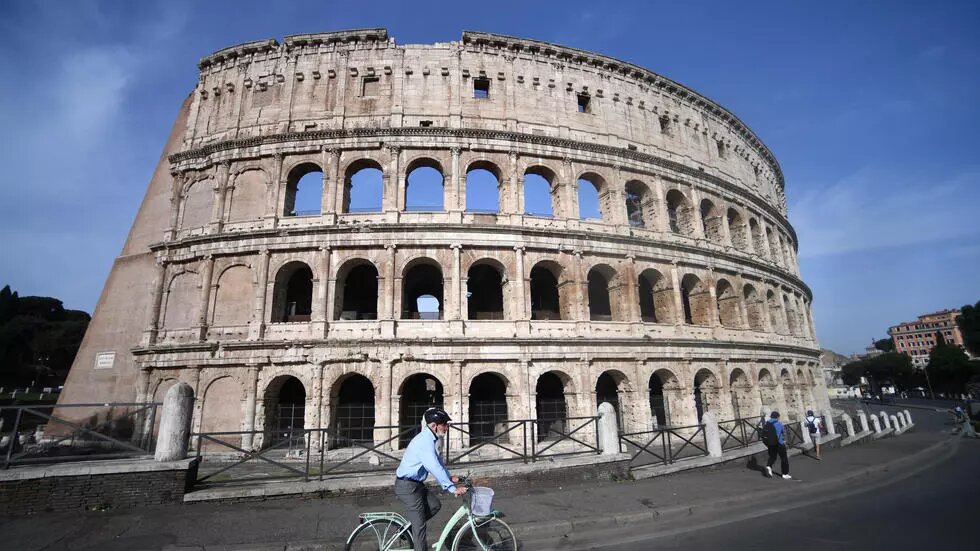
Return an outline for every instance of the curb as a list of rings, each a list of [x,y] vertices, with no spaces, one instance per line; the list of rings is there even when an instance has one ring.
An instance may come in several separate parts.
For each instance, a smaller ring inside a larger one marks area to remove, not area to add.
[[[785,488],[777,490],[765,491],[726,498],[673,506],[645,511],[605,515],[580,520],[527,524],[510,524],[521,540],[566,535],[577,532],[601,529],[655,521],[666,521],[698,514],[766,502],[785,495],[799,495],[799,488]],[[910,464],[921,466],[931,466],[946,459],[952,453],[942,454],[934,461],[922,461],[923,457],[934,456],[938,450],[948,446],[955,453],[955,448],[949,445],[949,439],[945,439],[912,454],[878,465],[865,467],[838,478],[829,479],[815,483],[807,488],[807,494],[818,494],[839,486],[845,486],[849,483],[872,474],[892,470]]]

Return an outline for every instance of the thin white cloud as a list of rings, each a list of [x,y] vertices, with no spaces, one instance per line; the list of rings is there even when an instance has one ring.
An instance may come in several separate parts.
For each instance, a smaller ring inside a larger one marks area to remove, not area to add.
[[[813,185],[790,205],[791,219],[800,237],[800,256],[805,258],[944,240],[979,233],[974,221],[976,205],[980,203],[980,169],[972,169],[939,181],[933,175],[911,174],[895,174],[885,170],[865,168],[826,188]]]

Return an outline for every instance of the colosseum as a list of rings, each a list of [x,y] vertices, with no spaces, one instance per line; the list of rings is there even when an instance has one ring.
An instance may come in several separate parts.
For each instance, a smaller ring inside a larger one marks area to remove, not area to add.
[[[202,58],[197,86],[183,105],[122,252],[116,259],[63,395],[61,403],[159,401],[178,380],[192,385],[196,398],[193,428],[197,432],[244,431],[242,446],[261,447],[264,434],[297,427],[330,429],[331,445],[380,440],[397,450],[392,427],[417,425],[422,409],[441,403],[474,439],[493,435],[509,419],[537,420],[540,439],[572,419],[594,416],[599,402],[613,403],[623,431],[696,425],[706,410],[726,419],[748,418],[776,408],[795,418],[805,408],[829,409],[810,310],[811,292],[798,274],[797,237],[787,218],[783,176],[774,155],[737,116],[692,89],[638,66],[592,52],[502,35],[465,31],[458,42],[400,46],[383,28],[291,36],[236,45]]]

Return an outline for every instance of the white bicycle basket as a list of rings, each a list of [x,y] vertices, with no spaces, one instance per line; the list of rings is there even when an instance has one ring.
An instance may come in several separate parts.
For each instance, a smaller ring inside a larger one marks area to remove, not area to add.
[[[492,504],[494,492],[490,487],[473,487],[470,491],[472,495],[471,506],[472,514],[476,516],[486,516],[492,514]]]

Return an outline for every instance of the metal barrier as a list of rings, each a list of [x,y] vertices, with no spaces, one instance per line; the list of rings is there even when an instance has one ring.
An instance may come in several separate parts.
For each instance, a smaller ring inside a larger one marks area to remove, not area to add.
[[[786,447],[788,448],[792,446],[802,446],[804,442],[804,438],[802,434],[801,429],[798,422],[795,421],[791,422],[783,423],[784,429],[784,439]]]
[[[836,434],[843,436],[855,436],[848,433],[846,424],[843,419],[844,418],[840,418],[834,421],[834,425]]]
[[[764,420],[754,422],[750,419],[741,418],[719,422],[719,430],[721,438],[721,446],[723,450],[742,448],[760,442],[760,427]]]
[[[708,455],[705,426],[698,425],[679,427],[669,427],[647,431],[620,434],[620,440],[621,450],[631,454],[629,463],[632,468],[656,464],[669,464],[678,460]],[[642,437],[649,434],[649,438]]]
[[[154,402],[140,403],[97,403],[0,406],[0,416],[4,421],[13,416],[13,423],[9,433],[0,434],[0,451],[3,455],[3,470],[13,465],[131,457],[153,454],[155,442],[154,436],[157,408],[162,404]],[[77,421],[81,418],[87,418],[85,422]]]

